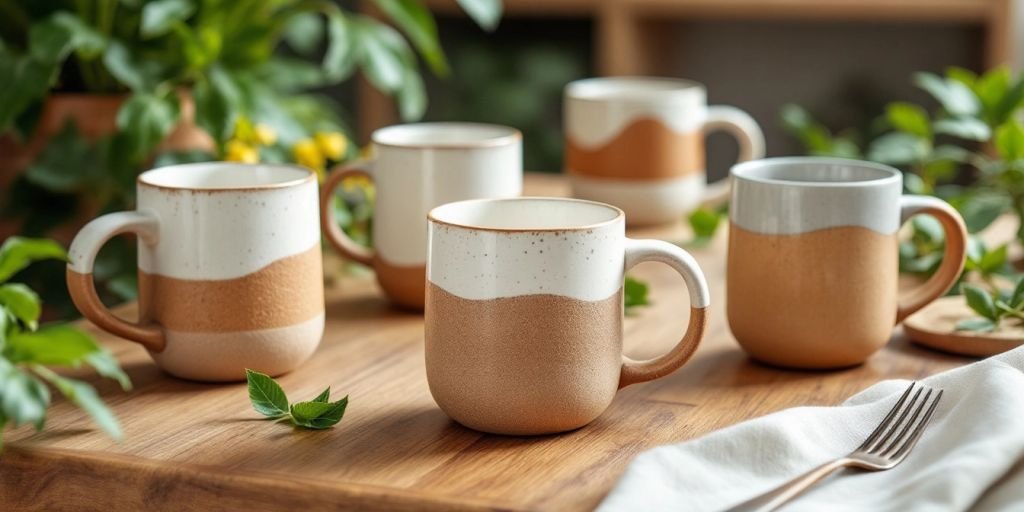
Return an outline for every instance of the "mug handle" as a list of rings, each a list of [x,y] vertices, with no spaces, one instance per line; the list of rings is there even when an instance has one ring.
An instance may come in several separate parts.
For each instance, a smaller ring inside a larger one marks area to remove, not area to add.
[[[687,330],[677,345],[664,355],[645,361],[634,361],[624,355],[619,382],[619,389],[632,384],[653,380],[669,374],[681,367],[690,359],[704,335],[707,320],[706,311],[710,301],[707,283],[704,275],[695,259],[687,252],[675,245],[659,240],[640,240],[626,239],[625,270],[629,269],[642,261],[655,261],[667,264],[679,273],[685,281],[690,297],[690,315]]]
[[[934,216],[941,224],[946,238],[942,262],[934,274],[921,286],[904,295],[897,312],[896,323],[900,323],[907,317],[947,292],[957,281],[965,264],[967,233],[964,221],[959,213],[945,201],[934,197],[914,195],[905,195],[900,198],[901,216],[901,225],[915,215],[926,214]]]
[[[92,272],[97,254],[102,246],[117,234],[134,233],[145,243],[152,245],[158,241],[159,225],[157,217],[144,211],[127,211],[107,214],[90,221],[76,236],[69,249],[66,279],[69,293],[74,304],[84,317],[108,332],[139,343],[152,352],[162,352],[166,344],[164,334],[160,326],[152,322],[141,324],[131,323],[117,317],[102,303],[96,291]]]
[[[374,258],[374,251],[355,242],[341,229],[333,215],[333,200],[334,190],[347,178],[361,176],[373,181],[372,170],[373,160],[358,160],[331,172],[329,176],[321,188],[320,209],[321,222],[327,239],[334,248],[345,257],[367,266],[371,266]]]
[[[738,162],[763,158],[765,154],[765,141],[764,136],[757,122],[747,113],[735,107],[729,106],[709,106],[703,128],[705,134],[715,131],[726,131],[735,137],[739,145]],[[702,203],[718,204],[727,200],[730,194],[730,182],[728,176],[715,183],[709,183],[704,195]]]

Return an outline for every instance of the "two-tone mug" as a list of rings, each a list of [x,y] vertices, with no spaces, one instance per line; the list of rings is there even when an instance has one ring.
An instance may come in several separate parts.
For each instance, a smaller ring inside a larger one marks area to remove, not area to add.
[[[764,157],[764,137],[756,122],[748,115],[733,106],[707,106],[705,86],[688,80],[642,77],[610,77],[586,79],[570,83],[565,89],[564,110],[565,142],[565,170],[570,176],[574,197],[609,203],[623,209],[630,225],[661,223],[675,221],[704,202],[728,196],[728,180],[708,188],[705,166],[704,134],[709,131],[724,130],[735,136],[739,143],[741,161]]]
[[[964,264],[966,232],[962,218],[948,203],[934,197],[902,195],[902,174],[897,170],[880,164],[833,158],[795,157],[767,159],[739,164],[732,169],[733,188],[727,271],[727,309],[729,326],[740,345],[755,358],[776,365],[804,368],[837,368],[861,363],[889,341],[895,324],[942,295],[957,281]],[[919,213],[936,217],[946,233],[944,260],[930,280],[898,300],[898,232],[904,221]]]
[[[561,198],[520,198],[455,202],[435,208],[429,214],[429,251],[425,319],[425,357],[429,389],[440,408],[456,421],[468,427],[492,433],[526,435],[560,432],[584,426],[604,412],[621,387],[662,377],[681,367],[693,354],[704,333],[709,296],[706,281],[696,261],[683,249],[664,241],[626,239],[623,211],[605,204]],[[680,342],[665,355],[648,361],[633,361],[623,355],[623,283],[625,271],[643,261],[659,261],[671,267],[684,277],[690,297],[689,325]]]
[[[344,256],[374,268],[380,286],[391,301],[407,308],[422,309],[424,300],[425,267],[427,256],[426,213],[435,206],[464,199],[515,197],[522,192],[522,149],[520,132],[512,128],[495,125],[468,123],[419,123],[386,127],[376,131],[371,135],[377,156],[371,161],[357,162],[332,173],[321,190],[321,219],[328,241]],[[338,226],[333,217],[332,204],[334,189],[349,176],[364,176],[372,179],[376,189],[372,228],[373,249],[368,249],[351,240]]]
[[[137,180],[137,210],[107,214],[88,223],[74,239],[68,254],[67,283],[72,300],[83,315],[101,328],[143,345],[161,368],[178,377],[208,381],[244,380],[246,367],[273,375],[293,370],[316,350],[324,330],[324,297],[319,228],[317,182],[314,174],[303,168],[280,165],[221,163],[199,163],[164,167],[142,173]],[[132,324],[115,316],[99,301],[91,273],[99,248],[112,236],[131,232],[138,236],[139,321]]]

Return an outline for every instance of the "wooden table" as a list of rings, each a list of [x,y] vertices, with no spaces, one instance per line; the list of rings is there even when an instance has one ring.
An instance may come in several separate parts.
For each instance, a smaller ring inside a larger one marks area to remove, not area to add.
[[[911,346],[898,333],[891,344],[859,368],[830,372],[785,371],[756,364],[743,354],[727,329],[724,310],[725,229],[709,247],[692,250],[711,282],[713,307],[708,335],[692,361],[672,376],[624,389],[601,417],[587,427],[566,434],[535,437],[506,437],[477,433],[452,422],[432,402],[425,379],[422,317],[389,308],[369,276],[345,278],[327,292],[327,333],[315,358],[279,381],[292,399],[310,399],[329,384],[337,395],[350,394],[350,406],[342,423],[328,431],[297,430],[262,418],[251,409],[244,384],[213,385],[177,380],[158,371],[141,347],[89,328],[118,357],[136,386],[126,394],[112,383],[91,378],[124,425],[125,439],[117,444],[95,429],[85,415],[62,400],[53,407],[44,433],[21,429],[8,433],[9,446],[0,459],[0,502],[2,510],[193,510],[217,508],[260,510],[379,509],[509,509],[577,510],[593,508],[610,489],[634,455],[653,446],[684,441],[738,422],[792,406],[834,404],[867,386],[886,378],[919,378],[970,361]],[[631,273],[651,283],[654,303],[626,321],[628,353],[636,358],[653,355],[675,343],[685,324],[687,305],[682,280],[664,265],[644,264]],[[565,183],[556,177],[530,176],[526,190],[533,194],[565,194]],[[685,240],[685,227],[633,232],[633,236]]]

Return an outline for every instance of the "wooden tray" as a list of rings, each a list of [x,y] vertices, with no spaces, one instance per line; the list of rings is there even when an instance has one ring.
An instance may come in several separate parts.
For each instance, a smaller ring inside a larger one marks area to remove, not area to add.
[[[599,503],[636,453],[658,445],[681,442],[734,423],[792,406],[834,404],[883,378],[918,378],[970,361],[916,348],[898,339],[858,368],[837,372],[801,372],[780,370],[753,363],[737,346],[725,325],[724,292],[726,229],[708,247],[693,251],[711,284],[712,308],[706,339],[688,366],[664,379],[623,389],[606,412],[589,426],[566,434],[528,438],[485,435],[454,424],[433,403],[425,380],[422,317],[390,309],[367,276],[345,278],[328,290],[326,336],[313,359],[279,381],[292,399],[312,398],[330,384],[336,396],[351,395],[347,416],[334,429],[313,432],[263,420],[251,409],[244,384],[212,385],[176,380],[157,371],[141,347],[93,330],[102,343],[116,354],[135,384],[134,392],[122,393],[112,381],[98,381],[88,372],[78,372],[94,383],[124,425],[125,439],[117,444],[95,429],[83,413],[58,399],[42,434],[28,428],[7,432],[8,447],[0,458],[0,509],[72,510],[319,510],[323,509],[398,510],[447,509],[590,510]],[[683,330],[688,309],[682,280],[666,266],[647,262],[629,273],[650,282],[654,304],[625,321],[628,352],[635,357],[651,357],[674,345]],[[564,194],[568,185],[559,177],[532,175],[527,182],[527,194]],[[630,233],[635,237],[685,238],[683,223],[663,229]]]
[[[1024,344],[1024,327],[1017,325],[1006,325],[995,331],[988,333],[982,333],[956,330],[954,325],[961,320],[977,315],[967,307],[962,296],[942,297],[904,320],[904,330],[909,338],[920,345],[950,353],[978,357],[986,357],[1007,351]]]

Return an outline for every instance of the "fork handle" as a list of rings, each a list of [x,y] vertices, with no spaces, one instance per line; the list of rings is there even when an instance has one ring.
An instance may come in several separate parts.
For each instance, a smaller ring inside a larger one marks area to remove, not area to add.
[[[785,504],[837,470],[850,465],[851,461],[845,457],[825,463],[770,491],[730,508],[727,512],[765,512],[772,511]]]

